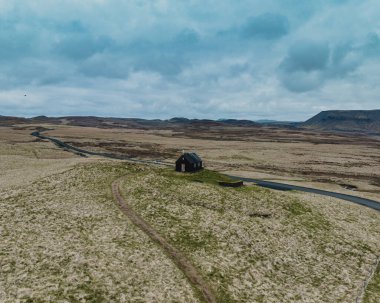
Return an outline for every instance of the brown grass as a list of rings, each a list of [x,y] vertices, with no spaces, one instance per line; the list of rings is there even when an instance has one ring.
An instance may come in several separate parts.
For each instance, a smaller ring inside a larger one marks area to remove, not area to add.
[[[238,189],[222,188],[210,182],[192,182],[195,178],[148,166],[140,166],[92,157],[84,159],[59,149],[49,142],[36,141],[28,134],[37,126],[27,126],[26,130],[0,127],[0,302],[197,302],[201,300],[184,275],[156,244],[124,217],[115,204],[111,192],[111,181],[125,174],[133,175],[121,185],[124,197],[139,215],[163,235],[167,241],[186,256],[216,292],[217,299],[221,302],[349,302],[354,300],[373,260],[380,250],[380,220],[378,212],[336,199],[292,192],[280,193],[251,186]],[[160,154],[174,154],[167,158],[171,163],[182,149],[198,151],[208,166],[216,169],[283,179],[289,182],[315,184],[316,179],[325,179],[318,185],[353,193],[340,187],[338,183],[352,183],[362,190],[354,194],[378,198],[378,186],[373,182],[379,175],[379,150],[374,148],[374,141],[363,141],[361,146],[344,137],[329,137],[330,142],[318,136],[311,141],[307,133],[278,133],[278,140],[265,134],[256,134],[247,130],[248,135],[227,129],[224,140],[216,130],[203,130],[197,139],[187,132],[180,134],[172,130],[132,130],[83,128],[67,126],[56,126],[48,134],[69,141],[85,144],[90,143],[88,147],[104,150],[111,146],[126,144],[125,151],[154,148]],[[378,273],[365,299],[369,302],[376,302]],[[316,176],[302,174],[309,169],[321,175]],[[289,143],[294,136],[299,138]]]
[[[377,212],[344,202],[295,193],[278,193],[254,187],[247,187],[240,189],[226,189],[207,183],[191,182],[179,175],[159,170],[144,169],[123,183],[124,198],[134,207],[136,211],[173,244],[186,254],[198,268],[216,291],[219,302],[348,302],[354,300],[380,246],[380,219]],[[271,216],[251,217],[251,213],[265,213]]]
[[[77,165],[74,169],[42,178],[1,200],[0,207],[1,218],[0,223],[1,240],[0,247],[0,302],[133,302],[196,302],[197,300],[185,277],[150,239],[123,217],[112,199],[109,181],[125,173],[125,165],[105,163]]]
[[[264,173],[271,179],[281,178],[287,180],[297,179],[304,184],[311,182],[317,187],[327,185],[347,193],[353,192],[344,188],[345,184],[357,187],[363,196],[380,200],[380,142],[377,138],[313,133],[301,131],[291,131],[275,129],[235,128],[216,129],[212,128],[199,129],[192,131],[188,129],[165,130],[117,129],[102,129],[83,127],[55,126],[55,130],[46,133],[90,150],[114,152],[139,158],[160,159],[172,163],[183,150],[191,151],[195,150],[201,155],[209,168],[229,172],[235,172],[257,176]]]

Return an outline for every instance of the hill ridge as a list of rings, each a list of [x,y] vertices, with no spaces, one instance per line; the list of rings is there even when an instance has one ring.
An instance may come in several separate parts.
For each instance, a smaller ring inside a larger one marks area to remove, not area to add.
[[[380,133],[380,109],[376,109],[372,110],[332,110],[322,111],[316,115],[312,117],[300,125],[300,126],[305,128],[312,129],[330,131],[358,132],[373,133]]]

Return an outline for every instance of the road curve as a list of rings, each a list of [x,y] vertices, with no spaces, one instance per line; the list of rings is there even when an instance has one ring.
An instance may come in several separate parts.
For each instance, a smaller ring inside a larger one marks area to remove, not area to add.
[[[195,287],[203,297],[204,301],[208,303],[216,303],[217,301],[211,288],[202,277],[188,259],[178,250],[167,242],[167,240],[162,236],[148,223],[133,210],[122,197],[119,190],[119,181],[123,178],[120,178],[112,183],[112,192],[122,212],[131,220],[133,224],[139,228],[164,250],[167,254],[174,262],[179,269],[183,272],[194,288]]]
[[[312,188],[305,187],[293,185],[282,183],[267,181],[257,179],[240,177],[236,176],[228,176],[232,178],[254,183],[259,186],[272,189],[281,190],[285,191],[294,190],[311,193],[332,197],[348,201],[353,203],[362,205],[371,208],[375,210],[380,211],[380,202],[356,196],[350,195],[334,192]]]

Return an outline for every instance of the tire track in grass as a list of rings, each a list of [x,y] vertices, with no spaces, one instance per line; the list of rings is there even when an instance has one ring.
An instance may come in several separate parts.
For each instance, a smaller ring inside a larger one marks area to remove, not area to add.
[[[189,281],[201,294],[205,302],[212,303],[216,303],[217,301],[213,291],[191,263],[180,251],[167,242],[167,240],[161,235],[148,223],[133,210],[132,208],[124,199],[120,194],[119,185],[120,180],[126,177],[123,177],[116,180],[112,184],[112,192],[114,197],[123,213],[131,220],[133,224],[139,228],[153,240],[157,244],[160,246],[173,261],[176,265],[185,275]]]

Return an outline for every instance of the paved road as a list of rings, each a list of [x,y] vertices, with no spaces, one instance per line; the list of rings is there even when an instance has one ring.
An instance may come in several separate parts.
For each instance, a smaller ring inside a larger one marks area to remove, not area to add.
[[[351,195],[344,194],[328,191],[311,188],[293,185],[275,182],[266,181],[257,179],[250,178],[246,178],[235,176],[228,176],[230,177],[248,182],[252,182],[262,187],[273,189],[286,191],[293,190],[312,193],[322,195],[328,196],[348,201],[358,204],[380,211],[380,202]]]
[[[31,135],[39,138],[42,139],[48,140],[52,142],[57,146],[66,150],[73,152],[78,155],[86,157],[88,155],[92,155],[105,157],[113,159],[124,160],[126,160],[139,163],[145,163],[162,165],[166,166],[168,164],[153,160],[140,160],[130,157],[111,153],[95,152],[82,149],[71,145],[52,137],[50,137],[40,134],[42,133],[37,131],[32,133],[31,134]]]
[[[380,202],[351,195],[343,194],[334,192],[299,186],[281,183],[273,182],[250,178],[246,178],[235,176],[228,176],[235,179],[242,180],[248,182],[252,182],[260,186],[272,189],[281,190],[295,190],[317,194],[328,196],[348,201],[354,203],[358,204],[380,211]],[[88,155],[95,155],[110,158],[122,160],[126,160],[139,163],[152,164],[156,164],[166,166],[168,166],[168,164],[157,161],[139,160],[132,158],[124,156],[108,153],[93,152],[78,148],[70,145],[66,143],[55,138],[45,136],[38,131],[31,133],[31,135],[40,138],[49,140],[55,144],[59,147],[69,150],[83,156]]]

